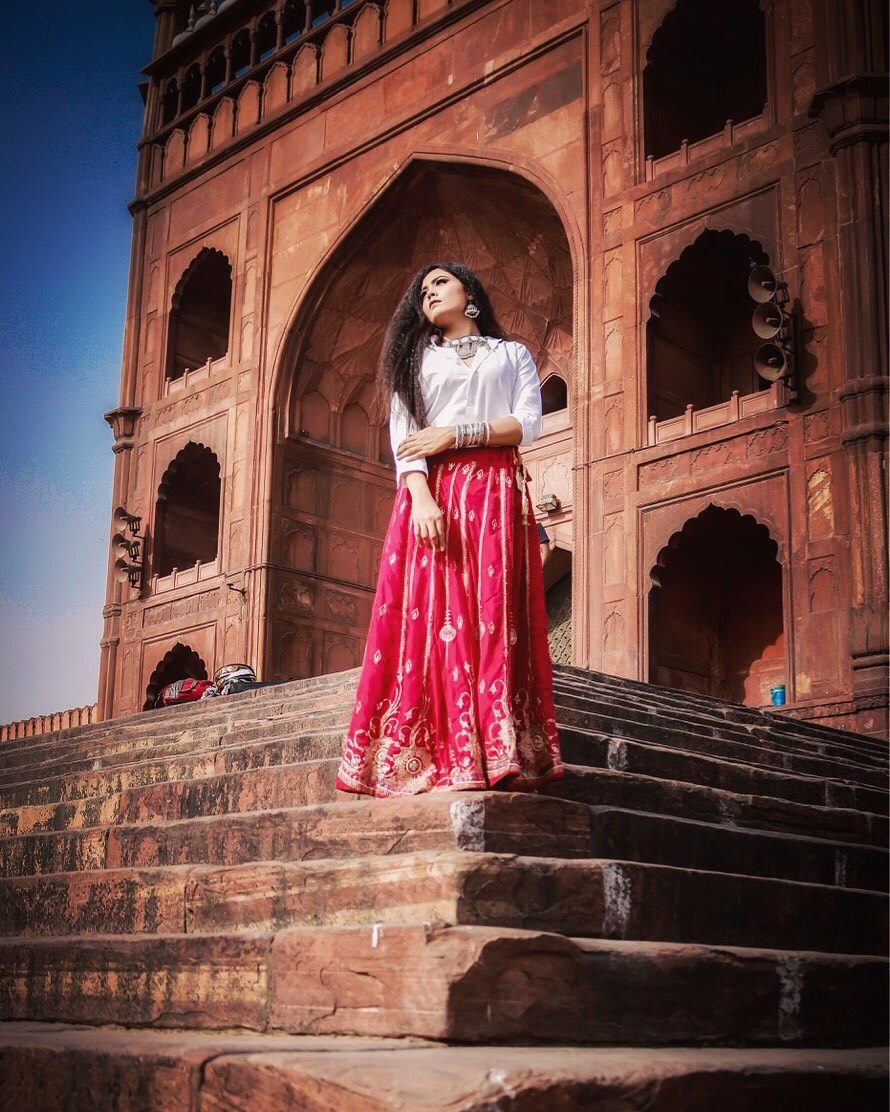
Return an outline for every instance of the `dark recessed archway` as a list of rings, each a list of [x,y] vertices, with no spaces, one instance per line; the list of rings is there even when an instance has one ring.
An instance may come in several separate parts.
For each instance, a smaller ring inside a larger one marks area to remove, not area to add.
[[[552,374],[542,383],[542,411],[544,415],[567,409],[568,405],[568,393],[566,381],[559,374]]]
[[[766,45],[765,22],[760,0],[679,0],[653,37],[643,75],[645,155],[658,159],[679,149],[684,140],[692,143],[721,131],[728,119],[738,123],[761,114],[767,101]]]
[[[146,692],[143,710],[153,709],[159,692],[167,685],[181,679],[208,679],[206,664],[189,646],[178,643],[167,652],[152,673]]]
[[[649,680],[655,684],[694,691],[754,706],[767,703],[770,684],[785,680],[785,647],[782,568],[777,559],[777,545],[766,528],[752,517],[712,505],[685,524],[662,551],[651,574],[653,584],[649,596]]]
[[[281,508],[272,520],[270,561],[299,573],[301,584],[315,578],[322,596],[332,578],[372,597],[379,564],[379,549],[393,505],[392,456],[388,433],[389,399],[378,395],[376,367],[386,327],[415,270],[430,260],[454,259],[466,262],[484,282],[506,334],[528,345],[541,372],[572,383],[573,269],[568,237],[555,207],[539,189],[516,174],[475,166],[427,162],[411,166],[368,210],[330,258],[303,301],[307,311],[297,319],[286,346],[279,389],[281,424],[276,474],[282,496],[272,502]],[[300,590],[282,586],[278,596],[286,601],[270,637],[269,675],[303,675],[325,670],[327,648],[311,645],[312,638],[326,639],[290,604]],[[355,665],[361,664],[368,619],[356,616],[349,629]],[[344,668],[342,639],[336,651]],[[353,611],[364,615],[364,602]]]
[[[208,563],[216,559],[218,546],[221,484],[219,460],[211,450],[202,445],[190,443],[180,451],[167,469],[159,487],[156,505],[152,573],[159,576],[170,575],[174,569],[183,570],[199,562]]]
[[[228,352],[232,293],[232,267],[227,257],[220,251],[205,247],[194,259],[177,285],[172,299],[169,326],[168,353],[166,375],[169,380],[179,379],[187,370],[194,370],[209,361],[221,359]]]
[[[659,280],[650,303],[650,317],[647,323],[647,384],[648,414],[662,421],[682,414],[688,404],[697,410],[728,401],[735,391],[744,396],[769,387],[755,372],[753,354],[761,343],[752,326],[752,315],[755,305],[748,294],[748,280],[752,267],[770,262],[760,243],[728,230],[708,230],[702,233],[668,268]]]

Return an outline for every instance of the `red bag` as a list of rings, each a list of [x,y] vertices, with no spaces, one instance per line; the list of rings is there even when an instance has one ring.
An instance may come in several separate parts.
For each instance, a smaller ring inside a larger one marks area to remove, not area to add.
[[[171,683],[164,686],[159,693],[156,702],[157,706],[167,706],[197,701],[201,699],[205,691],[212,685],[210,680],[186,678]]]

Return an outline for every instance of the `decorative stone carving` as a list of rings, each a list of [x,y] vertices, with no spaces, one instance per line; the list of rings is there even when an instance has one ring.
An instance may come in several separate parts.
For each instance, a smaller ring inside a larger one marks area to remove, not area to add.
[[[745,454],[747,458],[760,458],[767,455],[786,450],[788,438],[787,426],[783,425],[778,425],[749,434],[745,443]]]
[[[219,593],[218,589],[214,589],[159,605],[146,607],[143,612],[143,627],[150,628],[174,620],[179,620],[196,614],[214,610],[220,604]]]
[[[834,558],[832,556],[808,561],[809,607],[811,613],[816,613],[834,610],[837,606],[837,578]]]
[[[331,590],[327,592],[328,613],[331,617],[348,625],[354,625],[358,620],[358,601],[355,597]]]
[[[290,614],[312,614],[315,598],[313,591],[304,583],[292,578],[287,578],[280,585],[278,597],[278,605],[281,610]]]
[[[603,495],[606,500],[613,500],[622,497],[625,491],[624,478],[624,474],[622,470],[618,470],[605,473],[603,479]]]

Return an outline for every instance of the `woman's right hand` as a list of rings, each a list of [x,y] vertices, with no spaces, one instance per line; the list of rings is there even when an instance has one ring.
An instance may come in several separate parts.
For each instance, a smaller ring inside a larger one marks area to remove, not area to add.
[[[445,520],[443,512],[430,493],[418,496],[412,495],[412,521],[416,540],[419,545],[431,547],[435,551],[444,550],[445,542]]]

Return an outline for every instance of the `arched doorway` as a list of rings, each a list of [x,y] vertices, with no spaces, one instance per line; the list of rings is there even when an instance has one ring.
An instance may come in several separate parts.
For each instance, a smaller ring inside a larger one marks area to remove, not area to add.
[[[693,691],[753,706],[768,704],[770,685],[785,681],[786,666],[782,569],[777,559],[777,546],[766,527],[749,515],[711,505],[696,517],[688,521],[661,552],[651,574],[653,584],[649,594],[649,680],[656,684]]]
[[[442,163],[420,163],[407,170],[364,215],[327,264],[304,300],[305,309],[295,324],[287,346],[280,393],[282,428],[277,446],[275,480],[281,495],[273,512],[270,561],[280,567],[272,591],[266,675],[278,678],[311,676],[361,664],[384,535],[392,509],[395,491],[388,431],[389,398],[380,397],[374,377],[385,328],[414,271],[428,261],[454,259],[466,262],[483,279],[505,332],[529,347],[543,376],[558,374],[571,392],[573,275],[569,243],[559,216],[549,199],[527,180],[505,171]]]
[[[188,646],[178,642],[175,646],[165,654],[154,670],[147,686],[143,711],[154,708],[158,693],[167,685],[181,679],[208,679],[205,662]]]

